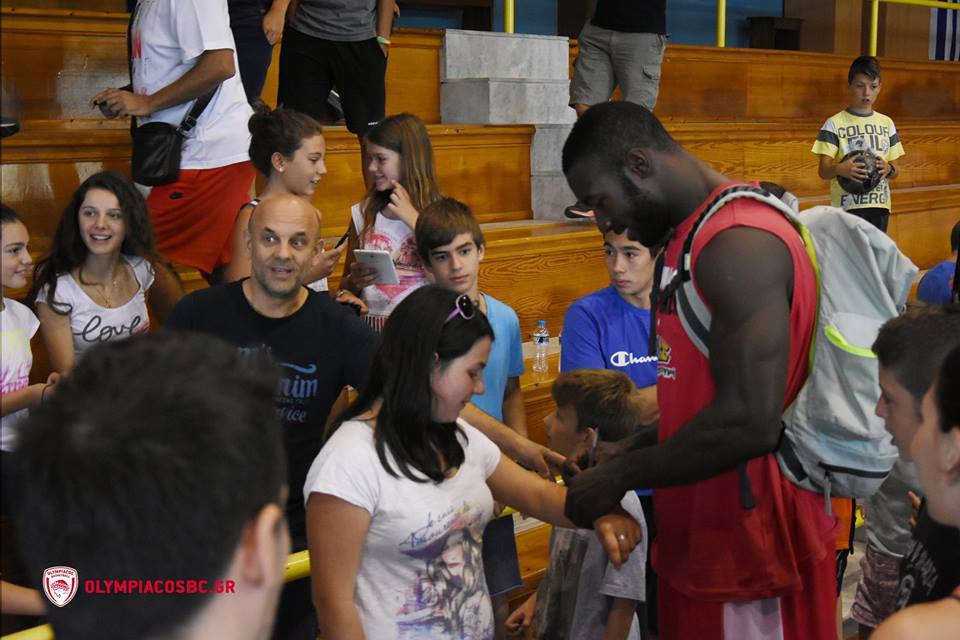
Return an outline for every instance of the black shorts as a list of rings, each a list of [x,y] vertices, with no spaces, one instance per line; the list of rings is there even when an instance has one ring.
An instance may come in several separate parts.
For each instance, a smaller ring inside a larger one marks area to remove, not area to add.
[[[877,208],[862,208],[852,210],[848,212],[869,222],[882,231],[886,233],[888,226],[890,213],[889,209]]]
[[[339,94],[347,126],[351,132],[360,135],[385,116],[385,84],[386,58],[375,38],[356,42],[339,42],[313,37],[288,28],[284,32],[280,58],[278,104],[307,114],[319,121],[323,118],[329,93],[335,86]]]

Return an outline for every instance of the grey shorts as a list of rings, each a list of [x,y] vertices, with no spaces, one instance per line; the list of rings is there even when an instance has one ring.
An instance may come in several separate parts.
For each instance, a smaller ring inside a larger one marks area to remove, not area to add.
[[[642,105],[652,110],[656,102],[661,74],[660,70],[666,43],[666,36],[652,33],[630,33],[613,31],[592,25],[588,22],[578,36],[579,53],[575,63],[574,74],[570,87],[570,105],[581,104],[590,106],[609,100],[616,86],[620,86],[623,100]]]
[[[862,625],[875,628],[887,617],[894,613],[899,579],[899,569],[901,558],[887,554],[868,543],[860,566],[862,571],[854,601],[851,606],[851,617]]]

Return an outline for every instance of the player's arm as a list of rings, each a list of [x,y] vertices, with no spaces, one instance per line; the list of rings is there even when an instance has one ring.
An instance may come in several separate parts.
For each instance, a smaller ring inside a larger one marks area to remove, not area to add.
[[[656,445],[640,448],[579,474],[571,481],[565,514],[580,526],[587,526],[597,516],[617,504],[627,490],[637,487],[668,487],[700,481],[736,467],[740,463],[773,451],[779,440],[790,339],[789,294],[793,276],[790,252],[777,237],[756,229],[737,227],[721,232],[700,254],[694,274],[702,294],[713,311],[709,341],[711,373],[716,386],[716,396],[708,406],[670,438]]]

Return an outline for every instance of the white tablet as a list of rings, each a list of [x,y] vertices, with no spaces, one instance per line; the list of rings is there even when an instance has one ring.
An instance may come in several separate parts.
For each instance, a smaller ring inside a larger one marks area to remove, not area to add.
[[[363,250],[359,249],[354,251],[354,257],[359,264],[367,267],[371,267],[377,270],[378,274],[377,283],[383,284],[394,285],[399,284],[399,277],[396,270],[390,253],[382,250]]]

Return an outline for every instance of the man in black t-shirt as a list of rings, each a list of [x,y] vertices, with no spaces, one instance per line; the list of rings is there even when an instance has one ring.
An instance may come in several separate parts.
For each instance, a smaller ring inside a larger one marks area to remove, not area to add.
[[[351,311],[326,296],[303,287],[303,279],[320,255],[320,225],[317,213],[307,201],[295,196],[279,196],[263,200],[252,213],[247,230],[252,272],[251,278],[194,292],[181,300],[165,320],[168,328],[214,334],[246,352],[268,352],[280,368],[281,380],[275,395],[276,409],[281,419],[288,464],[289,497],[286,508],[294,550],[307,548],[303,490],[306,473],[321,448],[323,431],[331,408],[344,386],[361,387],[365,382],[378,340],[376,334]],[[275,638],[314,638],[315,629],[309,579],[288,583],[282,597]]]
[[[587,11],[587,20],[578,38],[579,51],[570,88],[570,106],[576,110],[578,117],[591,106],[609,100],[616,86],[620,86],[623,100],[641,105],[653,111],[659,90],[660,68],[666,44],[666,0],[635,0],[628,2],[617,0],[589,0]]]

